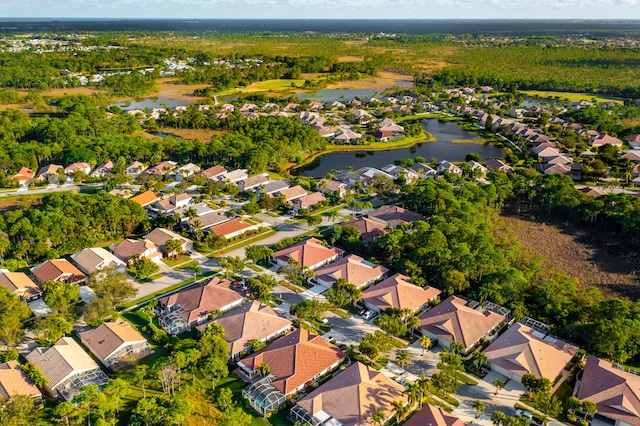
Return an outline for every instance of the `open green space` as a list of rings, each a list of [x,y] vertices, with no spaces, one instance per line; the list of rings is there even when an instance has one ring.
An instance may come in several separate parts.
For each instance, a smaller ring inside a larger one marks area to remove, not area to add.
[[[622,104],[622,100],[619,98],[589,93],[566,92],[552,91],[547,91],[528,90],[520,92],[528,96],[546,99],[574,102],[587,101],[592,101],[594,100],[599,103],[613,101]]]

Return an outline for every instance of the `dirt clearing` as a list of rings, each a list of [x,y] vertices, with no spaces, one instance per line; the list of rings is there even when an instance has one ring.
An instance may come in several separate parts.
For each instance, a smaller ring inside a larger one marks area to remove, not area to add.
[[[502,215],[506,225],[511,228],[518,239],[535,254],[545,258],[547,263],[555,265],[559,270],[570,276],[578,278],[582,287],[597,286],[606,296],[629,299],[633,301],[640,299],[640,281],[635,273],[640,272],[640,258],[638,247],[632,246],[631,242],[625,242],[617,236],[612,236],[611,232],[598,229],[596,225],[592,228],[577,227],[568,223],[555,223],[547,218],[546,213],[541,213],[536,216],[516,216],[505,210]]]

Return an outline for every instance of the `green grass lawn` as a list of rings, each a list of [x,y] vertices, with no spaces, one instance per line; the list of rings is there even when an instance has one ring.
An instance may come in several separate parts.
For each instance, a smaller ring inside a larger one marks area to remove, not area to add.
[[[525,95],[534,97],[545,98],[554,98],[558,96],[560,100],[565,100],[571,102],[579,102],[583,100],[588,101],[594,99],[599,103],[601,102],[616,101],[621,104],[623,103],[617,98],[605,96],[586,93],[570,92],[542,91],[535,91],[522,91]]]
[[[218,252],[208,254],[207,257],[215,257],[233,250],[251,245],[256,242],[273,235],[277,234],[278,231],[274,230],[270,230],[259,234],[249,239],[241,241],[235,244],[230,245],[221,250],[217,251]]]
[[[173,268],[173,267],[191,262],[193,260],[190,256],[186,255],[181,255],[181,256],[175,259],[167,258],[163,258],[162,261],[164,263],[168,266]]]

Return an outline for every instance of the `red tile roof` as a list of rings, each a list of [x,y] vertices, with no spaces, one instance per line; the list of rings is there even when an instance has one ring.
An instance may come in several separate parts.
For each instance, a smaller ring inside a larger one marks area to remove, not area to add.
[[[225,237],[230,234],[252,227],[252,225],[243,221],[242,218],[237,217],[229,221],[216,225],[210,227],[209,230],[217,236]]]
[[[377,307],[382,311],[388,308],[408,309],[414,311],[420,308],[436,298],[441,294],[441,290],[429,286],[421,287],[415,285],[411,283],[409,278],[400,274],[396,274],[391,277],[364,291],[362,297],[364,302],[368,303]]]
[[[360,363],[356,362],[302,399],[296,404],[313,416],[322,411],[338,421],[343,426],[369,426],[373,423],[372,418],[376,412],[383,412],[388,419],[396,410],[392,402],[407,403],[407,397],[403,386],[393,381],[382,373]]]
[[[423,426],[427,425],[434,426],[465,426],[466,424],[461,420],[449,414],[440,408],[427,404],[419,411],[403,424],[406,426]]]
[[[311,238],[287,248],[275,252],[273,256],[286,263],[290,258],[296,261],[301,265],[307,267],[311,267],[318,264],[340,255],[345,251],[335,247],[329,248],[323,245],[321,241],[315,238]]]
[[[351,226],[357,228],[361,235],[362,240],[368,242],[372,242],[376,240],[385,233],[386,225],[380,222],[375,221],[364,217],[354,218],[342,223],[341,226]]]
[[[171,306],[175,304],[179,305],[183,311],[180,316],[189,323],[196,321],[200,317],[206,315],[211,312],[220,309],[237,302],[241,302],[245,298],[241,294],[231,289],[229,281],[216,277],[207,283],[198,285],[159,299],[159,304],[163,306]]]
[[[352,254],[336,261],[317,270],[314,275],[319,279],[331,285],[333,285],[338,279],[343,278],[355,286],[360,287],[368,283],[373,280],[380,278],[390,270],[385,267],[367,262],[361,257]]]
[[[635,426],[640,426],[640,376],[623,371],[613,367],[612,363],[590,355],[587,360],[578,391],[577,398],[583,401],[587,400],[595,402],[600,415]]]
[[[347,356],[334,345],[328,342],[321,337],[310,333],[304,329],[299,329],[294,332],[277,340],[265,348],[245,358],[240,362],[253,371],[264,362],[270,367],[270,372],[277,378],[270,384],[283,393],[288,394],[329,368],[333,365],[342,361]]]
[[[63,281],[68,283],[72,283],[82,281],[88,278],[81,271],[65,259],[57,259],[55,260],[49,260],[33,268],[32,272],[34,276],[39,283],[43,284],[47,281]]]
[[[422,315],[420,317],[422,329],[436,336],[440,339],[449,342],[454,341],[463,344],[465,348],[469,348],[504,320],[502,316],[496,313],[486,310],[483,311],[475,310],[467,306],[467,301],[457,297],[451,296]]]
[[[150,190],[149,190],[142,193],[131,198],[131,200],[139,204],[144,207],[154,202],[159,200],[160,198],[157,194]]]

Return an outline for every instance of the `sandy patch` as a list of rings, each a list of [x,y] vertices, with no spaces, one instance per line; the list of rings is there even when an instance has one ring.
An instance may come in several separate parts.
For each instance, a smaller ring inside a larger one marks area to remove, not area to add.
[[[360,62],[364,61],[364,56],[348,55],[338,56],[338,61],[341,62]]]

